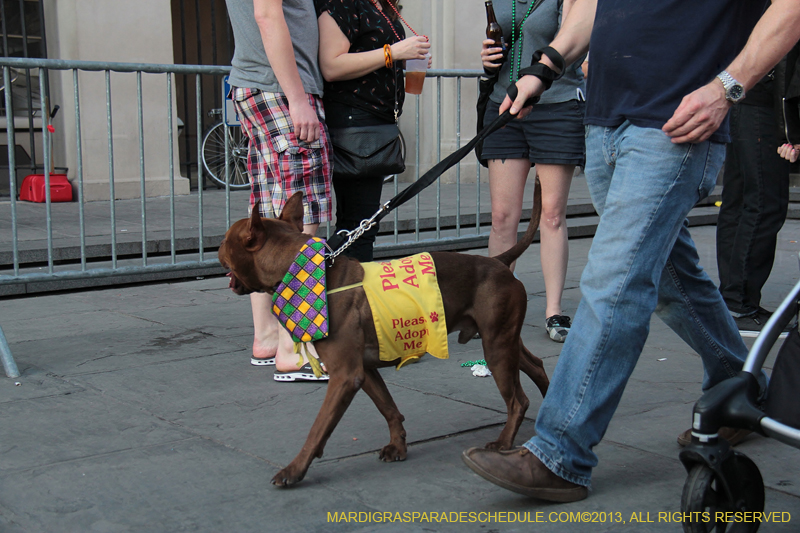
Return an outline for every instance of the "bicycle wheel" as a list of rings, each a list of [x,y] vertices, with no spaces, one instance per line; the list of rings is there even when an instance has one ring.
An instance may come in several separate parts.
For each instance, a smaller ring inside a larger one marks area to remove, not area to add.
[[[225,142],[227,141],[230,150],[229,161],[230,188],[235,189],[242,189],[250,186],[249,176],[247,172],[247,157],[249,144],[248,140],[239,127],[226,127],[225,123],[219,122],[209,129],[204,138],[202,146],[202,155],[203,165],[209,177],[220,186],[224,187],[226,178],[225,155]]]

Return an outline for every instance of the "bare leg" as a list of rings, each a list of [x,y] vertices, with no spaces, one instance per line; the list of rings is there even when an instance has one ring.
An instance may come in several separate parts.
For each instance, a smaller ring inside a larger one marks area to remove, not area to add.
[[[574,165],[552,165],[538,164],[537,169],[542,191],[542,213],[540,226],[541,246],[540,256],[546,292],[546,309],[545,318],[562,314],[561,300],[565,282],[569,255],[568,244],[568,231],[566,223],[566,208],[574,169]]]
[[[251,293],[250,297],[253,319],[254,329],[253,358],[263,359],[275,357],[278,350],[278,342],[279,330],[283,329],[271,311],[271,296],[266,293]]]
[[[294,344],[288,331],[280,325],[272,310],[272,304],[271,295],[264,293],[251,293],[251,299],[254,327],[253,357],[258,358],[276,357],[276,371],[286,372],[296,370],[298,361],[300,356],[294,353]],[[311,235],[315,234],[320,224],[305,224],[304,233]],[[309,344],[311,350],[314,355],[313,345]],[[303,363],[308,361],[303,355]]]
[[[494,159],[489,161],[490,188],[492,212],[492,225],[489,237],[488,251],[490,256],[495,256],[511,248],[517,241],[517,235],[522,208],[522,201],[526,180],[531,168],[530,163],[527,159]],[[511,269],[513,272],[515,264],[511,264]]]

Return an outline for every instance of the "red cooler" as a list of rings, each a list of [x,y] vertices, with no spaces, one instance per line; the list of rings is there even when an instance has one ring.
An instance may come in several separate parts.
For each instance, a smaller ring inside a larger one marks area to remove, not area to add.
[[[46,201],[45,178],[44,174],[33,174],[25,177],[22,183],[20,193],[20,200],[42,203]],[[72,187],[65,174],[50,174],[50,180],[51,202],[69,202],[73,200]]]

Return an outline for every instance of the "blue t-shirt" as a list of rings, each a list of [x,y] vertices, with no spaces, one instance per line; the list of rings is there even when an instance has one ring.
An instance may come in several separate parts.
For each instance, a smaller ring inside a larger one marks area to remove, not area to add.
[[[740,52],[765,8],[765,0],[598,0],[595,20],[590,43],[590,71],[587,82],[586,124],[614,127],[627,120],[639,127],[661,128],[671,117],[685,96],[713,80]],[[730,142],[727,117],[711,140],[717,142]]]

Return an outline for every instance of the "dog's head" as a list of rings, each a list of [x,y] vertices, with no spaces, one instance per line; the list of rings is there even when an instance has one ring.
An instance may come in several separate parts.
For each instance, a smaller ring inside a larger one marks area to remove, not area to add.
[[[223,268],[229,269],[230,287],[234,292],[241,295],[256,292],[265,292],[272,293],[283,277],[308,236],[303,234],[303,217],[302,192],[298,192],[287,201],[280,216],[276,219],[261,218],[258,201],[253,208],[250,218],[240,220],[232,224],[219,247],[218,257]]]

